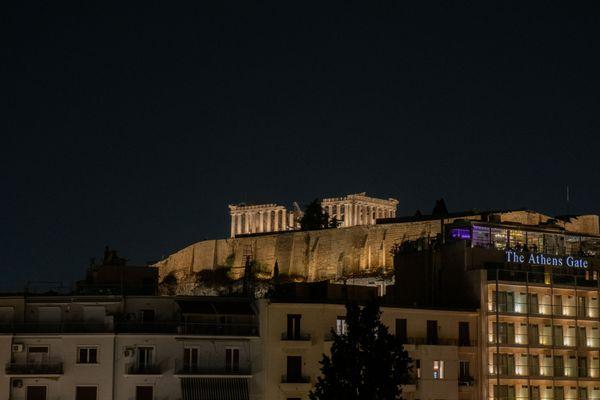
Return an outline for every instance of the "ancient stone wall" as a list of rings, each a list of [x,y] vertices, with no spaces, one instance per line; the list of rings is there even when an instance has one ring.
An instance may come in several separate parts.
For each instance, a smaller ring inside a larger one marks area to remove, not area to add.
[[[174,271],[189,273],[226,266],[231,267],[234,277],[242,276],[244,268],[244,254],[252,254],[258,268],[271,275],[276,260],[281,274],[296,275],[312,281],[339,277],[351,273],[376,269],[381,267],[391,270],[393,264],[390,250],[395,244],[423,237],[433,237],[441,232],[442,220],[380,224],[311,231],[293,231],[216,240],[207,240],[193,244],[173,254],[156,264],[161,278]],[[547,221],[550,217],[530,211],[517,211],[498,214],[502,222],[514,222],[529,225],[536,225]],[[598,234],[598,216],[583,216],[564,224],[567,229],[585,233]],[[461,218],[479,220],[480,214]],[[455,220],[447,217],[442,223],[449,224]]]

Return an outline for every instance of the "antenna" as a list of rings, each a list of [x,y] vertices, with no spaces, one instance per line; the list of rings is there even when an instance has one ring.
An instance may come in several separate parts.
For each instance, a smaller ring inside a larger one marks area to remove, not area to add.
[[[569,215],[570,209],[569,211],[570,196],[570,192],[569,185],[567,185],[566,188],[566,214]]]

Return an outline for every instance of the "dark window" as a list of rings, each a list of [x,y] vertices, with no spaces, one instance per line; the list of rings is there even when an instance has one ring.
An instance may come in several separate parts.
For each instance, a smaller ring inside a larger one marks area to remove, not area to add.
[[[300,331],[300,327],[301,315],[297,314],[287,314],[287,339],[300,339],[301,334]]]
[[[88,386],[80,386],[76,387],[76,400],[96,400],[97,398],[97,389],[96,387]]]
[[[235,348],[227,348],[226,351],[226,371],[229,372],[238,372],[239,370],[239,349]]]
[[[46,393],[47,389],[46,386],[27,386],[27,390],[26,399],[29,400],[46,400]]]
[[[136,400],[153,400],[153,387],[151,386],[137,386],[136,389]]]
[[[436,320],[428,320],[427,323],[427,344],[432,345],[436,345],[438,342],[438,321]]]
[[[470,368],[469,361],[460,361],[459,364],[459,380],[466,380],[470,378]]]
[[[407,343],[407,320],[405,319],[396,319],[396,336],[400,342],[401,343],[403,344]]]
[[[470,346],[470,339],[469,322],[459,322],[459,346]]]
[[[151,309],[144,309],[146,310],[141,310],[141,321],[144,323],[150,323],[155,321],[155,310]]]
[[[93,364],[97,363],[97,348],[95,347],[81,347],[80,349],[79,347],[78,358],[78,363],[85,364]]]
[[[287,356],[287,382],[301,382],[302,376],[302,356]]]

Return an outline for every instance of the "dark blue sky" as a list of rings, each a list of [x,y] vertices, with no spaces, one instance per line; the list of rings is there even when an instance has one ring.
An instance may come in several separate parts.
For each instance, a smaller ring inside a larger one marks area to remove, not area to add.
[[[252,4],[246,1],[207,6],[206,2],[134,4],[27,2],[3,13],[3,86],[2,206],[0,261],[4,285],[44,279],[72,281],[82,276],[89,256],[99,255],[107,243],[135,262],[154,260],[202,238],[226,237],[228,230],[227,203],[275,201],[285,203],[361,191],[398,198],[400,215],[432,210],[435,199],[444,196],[450,210],[529,207],[551,214],[565,213],[565,185],[571,185],[571,212],[600,213],[599,108],[599,8],[567,3],[477,2],[460,4],[390,2],[382,4],[292,3]]]

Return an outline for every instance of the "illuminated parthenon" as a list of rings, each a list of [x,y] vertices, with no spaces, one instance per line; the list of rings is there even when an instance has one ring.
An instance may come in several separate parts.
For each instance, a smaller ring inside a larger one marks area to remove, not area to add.
[[[248,234],[286,231],[299,229],[300,210],[288,211],[285,206],[274,204],[249,205],[241,204],[239,205],[229,205],[231,220],[230,233],[231,237]],[[380,199],[366,196],[365,192],[339,197],[321,199],[322,208],[329,214],[331,219],[335,218],[339,223],[338,227],[349,227],[359,225],[374,225],[377,219],[396,217],[396,212],[398,201],[394,199]]]

